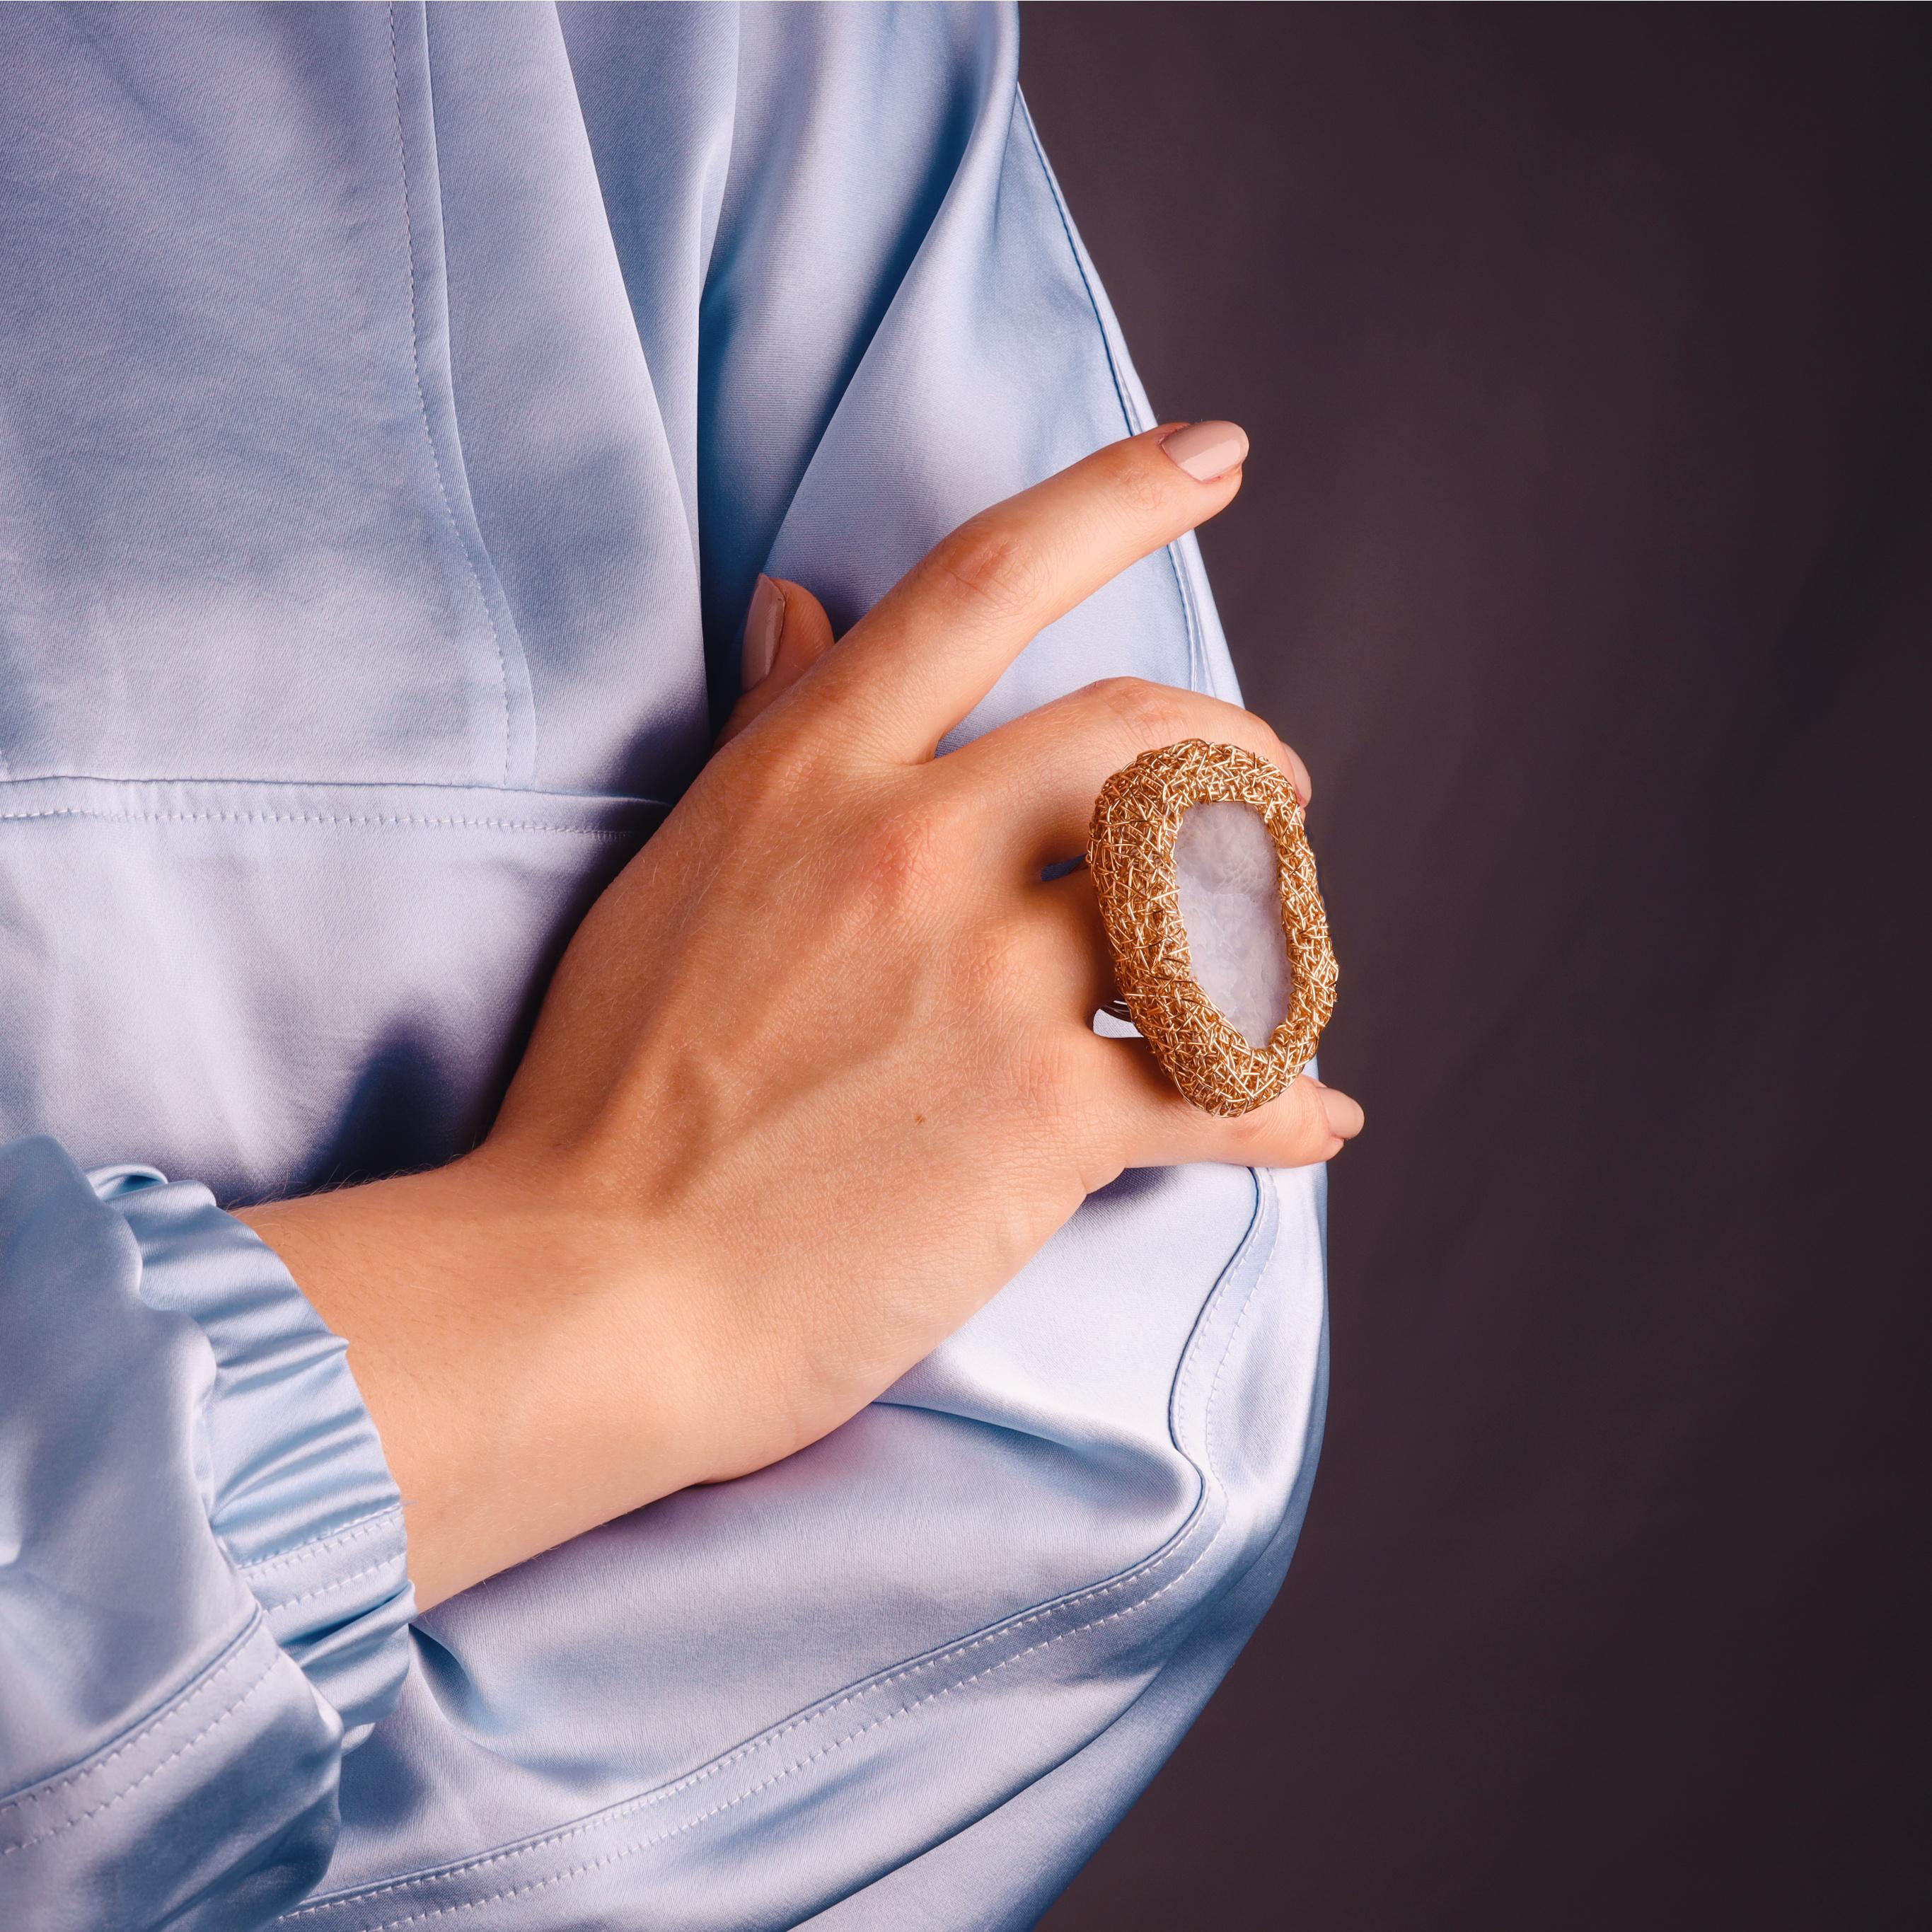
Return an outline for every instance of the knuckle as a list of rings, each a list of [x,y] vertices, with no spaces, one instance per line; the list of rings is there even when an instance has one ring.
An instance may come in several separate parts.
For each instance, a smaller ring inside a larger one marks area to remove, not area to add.
[[[1269,723],[1258,714],[1243,706],[1230,705],[1226,707],[1231,724],[1244,734],[1246,741],[1258,749],[1280,747],[1280,741]]]
[[[1247,735],[1243,741],[1282,772],[1292,773],[1295,761],[1294,754],[1267,722],[1251,712],[1240,713]]]
[[[1197,720],[1197,728],[1213,737],[1243,746],[1261,757],[1282,772],[1292,776],[1298,761],[1294,753],[1266,719],[1252,711],[1217,700],[1207,700],[1214,706],[1214,716]]]
[[[878,910],[904,924],[909,917],[926,925],[944,916],[944,908],[957,902],[962,860],[982,833],[973,798],[966,791],[926,782],[889,787],[869,794],[858,818],[846,820],[845,840],[870,899]]]
[[[1128,676],[1116,676],[1093,682],[1080,694],[1084,704],[1133,750],[1150,748],[1193,736],[1244,746],[1291,776],[1300,760],[1266,720],[1251,711],[1194,691]]]
[[[1022,614],[1037,604],[1042,592],[1043,563],[1037,547],[1008,521],[976,518],[962,526],[943,542],[934,555],[936,567],[969,603],[1003,618]]]
[[[720,749],[711,761],[710,771],[729,784],[734,814],[742,820],[784,822],[794,814],[801,791],[812,776],[808,762],[790,734],[769,728],[752,734],[740,734]]]
[[[910,806],[883,819],[874,828],[865,853],[865,869],[876,893],[892,905],[916,904],[928,898],[943,878],[946,868],[945,829],[938,815],[923,808]]]
[[[1212,715],[1202,717],[1200,727],[1216,739],[1241,746],[1285,769],[1285,747],[1268,722],[1250,710],[1217,699],[1204,700],[1212,707]]]
[[[1150,746],[1165,744],[1191,734],[1195,722],[1185,694],[1174,688],[1130,676],[1118,676],[1102,680],[1088,688],[1092,698],[1137,746]]]
[[[1282,771],[1292,772],[1297,760],[1294,753],[1268,721],[1252,712],[1243,713],[1253,735],[1250,741],[1255,749]]]
[[[1144,445],[1131,442],[1121,446],[1114,465],[1114,481],[1118,497],[1138,520],[1167,520],[1172,514],[1182,477],[1176,465],[1156,448],[1150,452]]]

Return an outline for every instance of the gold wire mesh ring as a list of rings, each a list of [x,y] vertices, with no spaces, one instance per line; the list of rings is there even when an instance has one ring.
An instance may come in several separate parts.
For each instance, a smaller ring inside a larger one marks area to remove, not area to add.
[[[1191,739],[1144,753],[1108,780],[1095,801],[1088,857],[1126,1012],[1184,1097],[1216,1115],[1239,1116],[1278,1095],[1311,1060],[1334,1004],[1338,974],[1300,805],[1289,779],[1271,764],[1240,748]],[[1263,1048],[1255,1048],[1220,1012],[1195,978],[1178,898],[1174,846],[1184,814],[1195,805],[1238,802],[1254,808],[1270,834],[1279,860],[1281,920],[1292,982],[1289,1010]]]

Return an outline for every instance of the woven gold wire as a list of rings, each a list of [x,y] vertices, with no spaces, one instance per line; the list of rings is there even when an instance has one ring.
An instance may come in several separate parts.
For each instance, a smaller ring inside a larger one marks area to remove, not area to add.
[[[1336,998],[1337,969],[1300,803],[1288,778],[1271,764],[1241,748],[1191,739],[1147,752],[1108,779],[1096,800],[1088,856],[1123,998],[1129,1015],[1180,1090],[1193,1105],[1223,1117],[1243,1114],[1278,1095],[1311,1060]],[[1178,902],[1174,845],[1184,814],[1195,805],[1238,802],[1256,809],[1271,835],[1279,859],[1281,916],[1293,984],[1289,1010],[1264,1048],[1255,1048],[1216,1007],[1196,980]]]

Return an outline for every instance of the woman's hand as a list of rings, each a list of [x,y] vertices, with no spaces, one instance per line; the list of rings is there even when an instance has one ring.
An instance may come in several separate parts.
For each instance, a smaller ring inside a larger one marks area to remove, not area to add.
[[[864,1406],[992,1297],[1092,1192],[1130,1166],[1204,1160],[1287,1166],[1328,1158],[1360,1126],[1355,1103],[1307,1078],[1238,1120],[1214,1118],[1184,1103],[1137,1041],[1100,1037],[1090,1022],[1112,988],[1106,946],[1084,870],[1042,883],[1042,870],[1082,852],[1093,799],[1106,777],[1143,750],[1191,735],[1247,746],[1306,783],[1301,765],[1252,715],[1202,695],[1121,679],[1077,692],[938,760],[934,749],[1036,634],[1130,564],[1223,508],[1238,491],[1246,439],[1222,424],[1118,443],[962,526],[836,645],[818,604],[798,586],[762,586],[746,648],[770,666],[734,712],[724,745],[662,828],[601,898],[568,946],[495,1127],[477,1151],[440,1172],[252,1210],[247,1216],[353,1348],[352,1359],[410,1509],[412,1570],[425,1602],[676,1488],[753,1471],[822,1436]]]

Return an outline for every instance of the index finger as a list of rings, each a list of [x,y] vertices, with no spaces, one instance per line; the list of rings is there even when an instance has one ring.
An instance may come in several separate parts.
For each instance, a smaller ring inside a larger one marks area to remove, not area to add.
[[[1230,422],[1166,425],[1108,446],[1039,484],[976,514],[938,544],[827,655],[812,680],[819,700],[872,716],[887,745],[910,758],[931,755],[939,740],[972,710],[1034,636],[1124,569],[1220,512],[1238,494],[1248,445],[1245,433]]]

